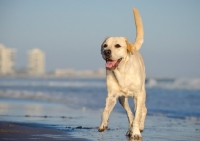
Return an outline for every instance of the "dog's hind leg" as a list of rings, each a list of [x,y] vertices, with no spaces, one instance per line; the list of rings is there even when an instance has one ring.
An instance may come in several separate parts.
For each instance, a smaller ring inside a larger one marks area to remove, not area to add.
[[[144,124],[147,112],[147,109],[145,105],[144,105],[142,110],[142,114],[140,122],[140,132],[143,132],[144,128]]]
[[[134,98],[134,107],[135,111],[133,123],[132,127],[133,125],[132,131],[130,136],[134,138],[135,139],[140,139],[142,137],[140,131],[140,123],[142,115],[143,108],[144,104],[144,93],[142,91],[139,93],[137,94],[141,96],[135,97]]]
[[[143,132],[144,128],[144,124],[147,112],[147,109],[145,104],[146,98],[146,93],[144,89],[144,95],[145,95],[142,108],[142,112],[141,117],[139,123],[141,124],[139,126],[140,132]],[[137,105],[137,101],[135,97],[134,99],[134,114],[136,113]]]
[[[140,121],[140,132],[143,132],[144,128],[144,124],[147,112],[147,109],[145,104],[146,98],[146,92],[144,89],[144,92],[145,96],[143,105],[142,109],[142,113]]]
[[[120,104],[122,105],[126,112],[129,123],[128,131],[127,131],[126,135],[129,136],[130,136],[130,134],[132,127],[133,119],[133,115],[131,110],[129,106],[128,99],[129,98],[127,98],[123,96],[118,98]]]

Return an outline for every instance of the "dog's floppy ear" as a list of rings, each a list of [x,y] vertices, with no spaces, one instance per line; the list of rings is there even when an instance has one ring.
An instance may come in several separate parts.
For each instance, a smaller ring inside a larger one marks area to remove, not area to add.
[[[132,46],[134,45],[129,42],[128,41],[126,38],[124,38],[127,46],[127,50],[130,52],[132,53],[130,54],[134,54],[134,53],[136,49],[134,46]]]

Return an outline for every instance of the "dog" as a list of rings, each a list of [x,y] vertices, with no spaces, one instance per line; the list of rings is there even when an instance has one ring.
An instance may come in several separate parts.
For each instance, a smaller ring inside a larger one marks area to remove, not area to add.
[[[108,127],[109,116],[114,107],[116,103],[118,97],[119,102],[125,110],[127,114],[129,125],[126,135],[132,138],[137,139],[143,138],[142,137],[141,133],[144,129],[144,124],[147,112],[147,109],[145,104],[146,100],[145,81],[146,74],[145,73],[145,67],[143,59],[141,55],[138,51],[140,49],[143,42],[144,34],[142,20],[138,11],[136,8],[133,8],[134,15],[136,28],[136,38],[133,44],[128,41],[125,37],[107,37],[103,42],[101,46],[101,53],[103,58],[106,62],[106,78],[107,96],[105,106],[102,115],[101,123],[98,129],[99,133],[105,131]],[[134,117],[131,110],[129,106],[128,99],[131,96],[134,100]]]

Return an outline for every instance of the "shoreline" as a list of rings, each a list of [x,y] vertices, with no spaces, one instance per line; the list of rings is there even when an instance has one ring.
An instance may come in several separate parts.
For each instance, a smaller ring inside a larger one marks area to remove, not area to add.
[[[32,123],[20,123],[16,122],[0,121],[0,140],[2,141],[6,140],[25,141],[30,141],[34,140],[41,141],[39,140],[46,141],[85,141],[89,141],[89,140],[82,138],[75,138],[71,136],[68,132],[54,128],[48,127],[44,125],[40,124]]]
[[[97,115],[89,112],[86,112],[84,117],[75,117],[67,119],[63,119],[62,124],[54,120],[50,117],[24,117],[17,117],[21,120],[14,120],[16,117],[9,116],[6,121],[0,117],[0,140],[3,141],[9,140],[24,141],[31,141],[35,140],[42,141],[99,141],[122,141],[120,140],[129,141],[135,141],[130,138],[126,137],[125,134],[127,130],[127,120],[125,114],[113,113],[111,114],[110,121],[108,128],[105,132],[101,133],[97,131],[99,119],[97,121]],[[161,116],[147,116],[145,123],[145,129],[142,135],[142,140],[150,140],[159,141],[176,140],[178,139],[184,141],[190,140],[197,141],[200,137],[200,120],[192,120],[172,118]],[[38,118],[40,120],[38,123]],[[32,118],[32,120],[28,119]],[[91,120],[90,115],[92,118]]]
[[[9,99],[0,99],[0,140],[13,140],[16,138],[17,141],[36,140],[51,141],[56,140],[77,141],[81,140],[86,141],[90,140],[91,141],[131,141],[131,139],[125,136],[128,128],[128,122],[126,114],[120,112],[116,109],[113,110],[110,117],[108,128],[109,129],[102,133],[98,133],[97,129],[101,120],[102,110],[94,110],[81,107],[77,109],[75,108],[71,108],[66,105],[56,103],[46,102],[21,100]],[[145,129],[142,134],[143,138],[142,139],[143,141],[148,140],[160,141],[177,140],[187,141],[189,140],[198,141],[200,137],[200,121],[198,117],[184,118],[186,119],[179,118],[172,116],[160,114],[152,114],[148,113],[145,122]],[[2,125],[6,123],[7,127]],[[22,127],[23,128],[22,133],[20,133]],[[4,132],[8,130],[10,132]],[[35,131],[41,131],[38,133]]]

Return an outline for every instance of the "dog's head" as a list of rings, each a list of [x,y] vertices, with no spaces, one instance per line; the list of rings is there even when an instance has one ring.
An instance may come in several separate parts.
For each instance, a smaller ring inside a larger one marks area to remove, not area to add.
[[[107,37],[103,42],[101,48],[101,52],[102,56],[106,62],[106,69],[111,70],[113,70],[125,59],[129,52],[131,52],[133,54],[135,49],[134,48],[132,44],[128,42],[126,38],[124,37]]]

